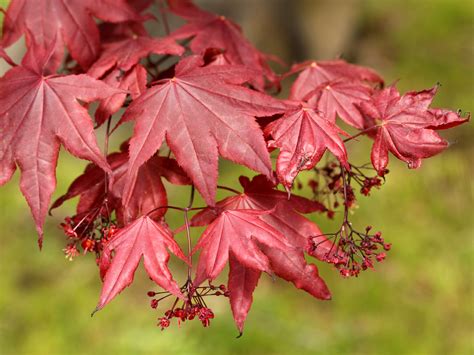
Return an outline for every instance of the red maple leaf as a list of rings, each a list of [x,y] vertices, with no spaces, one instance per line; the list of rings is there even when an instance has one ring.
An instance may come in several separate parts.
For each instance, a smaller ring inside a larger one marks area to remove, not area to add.
[[[155,155],[144,164],[139,170],[133,191],[132,197],[126,208],[122,205],[121,200],[128,168],[128,151],[113,153],[108,156],[108,162],[112,169],[113,185],[107,189],[103,170],[92,164],[88,166],[83,174],[73,181],[67,192],[53,203],[51,209],[57,208],[69,199],[79,196],[79,202],[77,206],[77,214],[84,214],[99,209],[107,197],[107,207],[109,214],[116,210],[119,225],[124,225],[126,221],[135,219],[159,207],[167,205],[166,191],[161,179],[162,175],[173,184],[184,185],[191,184],[185,173],[179,167],[174,159],[159,156]],[[166,207],[153,213],[153,219],[160,219],[166,212]]]
[[[292,195],[289,200],[287,193],[277,190],[274,184],[263,175],[259,175],[250,180],[244,176],[239,177],[240,183],[244,189],[243,193],[228,197],[216,203],[215,208],[208,208],[195,215],[191,220],[191,226],[204,226],[209,224],[217,217],[219,213],[226,210],[247,209],[252,209],[269,212],[259,217],[282,233],[289,242],[296,248],[302,251],[307,250],[310,237],[321,236],[318,240],[319,245],[315,256],[324,261],[333,244],[324,238],[321,231],[315,223],[301,215],[314,212],[322,212],[326,210],[325,206],[316,201],[312,201],[303,197]]]
[[[219,215],[206,229],[193,249],[193,253],[202,249],[197,268],[195,282],[197,286],[205,280],[214,280],[221,272],[225,266],[231,253],[242,264],[253,269],[266,272],[270,274],[272,273],[269,260],[262,250],[261,245],[265,245],[269,247],[279,249],[286,252],[292,249],[292,247],[282,234],[259,217],[270,212],[266,211],[247,210],[226,210]]]
[[[146,91],[147,79],[147,74],[145,68],[140,65],[136,65],[125,74],[120,69],[114,69],[101,80],[111,86],[125,91],[124,92],[118,93],[109,97],[101,101],[95,113],[95,120],[98,126],[102,125],[110,116],[119,111],[123,105],[127,97],[127,91],[133,100],[140,96],[140,95]]]
[[[347,165],[347,153],[343,142],[339,135],[344,133],[341,129],[319,112],[300,103],[292,110],[288,112],[282,117],[266,126],[265,129],[265,134],[272,137],[268,143],[269,147],[280,148],[276,169],[278,178],[288,192],[290,190],[294,180],[301,170],[308,170],[314,167],[321,158],[327,149],[333,153],[339,160],[343,164]]]
[[[251,82],[258,90],[263,90],[265,86],[265,78],[274,85],[278,83],[278,77],[270,68],[267,63],[269,57],[256,49],[244,36],[240,27],[228,18],[207,12],[197,7],[189,0],[168,0],[169,7],[172,12],[186,19],[189,23],[183,26],[171,34],[170,37],[177,39],[193,38],[190,44],[190,48],[194,53],[199,54],[203,53],[207,48],[217,48],[225,50],[226,57],[233,64],[244,65],[257,72]]]
[[[5,48],[17,41],[21,35],[29,32],[34,33],[35,41],[45,49],[50,48],[53,43],[57,46],[53,60],[49,63],[54,71],[63,58],[63,44],[65,43],[72,57],[84,68],[88,68],[98,56],[100,49],[99,31],[92,15],[105,21],[110,22],[135,21],[140,20],[140,16],[129,6],[125,0],[84,0],[78,1],[56,0],[12,0],[4,17],[2,43]]]
[[[170,79],[165,79],[132,102],[120,121],[136,120],[134,134],[130,142],[130,158],[129,183],[124,198],[125,205],[131,196],[131,188],[138,169],[161,145],[165,137],[169,146],[180,165],[191,179],[208,204],[213,205],[217,182],[218,154],[233,161],[265,174],[271,177],[271,163],[262,132],[255,120],[255,116],[265,116],[283,112],[286,108],[285,104],[262,93],[237,85],[247,81],[255,72],[241,66],[214,65],[201,68],[203,61],[200,56],[191,56],[180,61],[175,69],[175,76]]]
[[[308,61],[293,65],[289,72],[286,76],[301,72],[292,85],[290,93],[290,99],[297,100],[303,100],[309,93],[322,84],[339,79],[344,79],[354,81],[375,83],[379,84],[383,84],[383,79],[377,73],[370,69],[365,67],[350,64],[343,60],[334,60],[332,61]]]
[[[344,79],[340,79],[322,84],[317,87],[307,95],[305,100],[309,105],[322,113],[326,118],[335,123],[337,115],[347,123],[352,126],[358,129],[364,129],[366,126],[363,115],[360,112],[358,106],[364,101],[370,101],[373,89],[368,86],[363,84],[359,81],[352,81]]]
[[[388,151],[392,152],[397,158],[407,163],[409,168],[419,168],[422,159],[430,157],[439,153],[448,147],[448,143],[434,131],[455,126],[468,121],[452,111],[437,109],[430,109],[429,107],[437,90],[437,85],[431,89],[415,92],[408,92],[402,96],[393,85],[375,93],[371,102],[361,102],[361,110],[372,122],[374,129],[369,132],[375,139],[371,154],[372,163],[379,175],[383,175],[388,164]]]
[[[316,256],[324,261],[332,247],[332,243],[323,237],[321,232],[315,224],[298,213],[307,213],[324,210],[324,206],[316,202],[294,195],[289,200],[286,193],[274,189],[274,185],[262,175],[256,177],[251,181],[246,177],[241,177],[240,181],[244,189],[244,193],[229,197],[217,203],[215,208],[209,208],[195,215],[191,221],[192,226],[202,226],[210,223],[217,218],[219,212],[230,210],[252,209],[257,211],[270,210],[258,217],[283,234],[294,248],[288,248],[284,251],[261,244],[259,246],[269,260],[271,269],[276,275],[294,284],[297,288],[302,289],[319,299],[330,299],[330,294],[324,282],[319,276],[316,266],[306,263],[303,252],[308,247],[309,237],[320,236]],[[236,324],[241,333],[243,329],[243,325],[252,303],[252,294],[257,284],[261,271],[245,266],[230,252],[229,261],[230,268],[229,273],[228,288],[230,292],[230,302]]]
[[[147,216],[143,216],[120,230],[104,247],[104,251],[100,261],[101,273],[104,277],[104,282],[99,302],[95,311],[100,310],[125,288],[133,282],[134,272],[143,256],[145,269],[152,280],[165,290],[181,298],[183,297],[179,287],[173,279],[168,266],[169,257],[168,250],[187,263],[187,259],[174,239],[172,234],[168,227],[154,221]]]
[[[100,56],[94,64],[89,68],[88,74],[94,77],[99,78],[111,69],[114,68],[126,73],[143,58],[152,53],[157,54],[181,55],[185,49],[179,45],[172,39],[167,37],[159,39],[141,35],[132,35],[134,36],[117,41],[106,43]]]
[[[228,280],[229,300],[234,320],[241,335],[243,331],[244,324],[253,302],[253,293],[257,285],[261,275],[261,271],[246,267],[240,263],[236,257],[232,253],[229,257],[229,273]]]
[[[331,300],[331,294],[324,281],[319,275],[317,267],[313,264],[307,264],[304,257],[303,252],[293,249],[282,250],[264,245],[260,247],[270,262],[271,270],[278,276],[285,280],[293,283],[298,289],[302,289],[318,299],[327,300]],[[229,298],[235,322],[241,334],[242,334],[244,323],[252,303],[252,295],[257,285],[261,271],[246,266],[231,252],[229,259],[229,276],[228,280]]]
[[[55,172],[60,143],[74,156],[92,161],[105,170],[109,170],[108,164],[98,148],[91,120],[86,109],[77,101],[90,102],[105,98],[120,91],[84,74],[67,76],[49,75],[43,71],[51,54],[33,45],[26,54],[21,65],[10,69],[0,80],[0,184],[4,184],[10,179],[18,165],[22,173],[20,187],[31,209],[41,241],[43,232],[42,228],[52,193],[56,185]]]

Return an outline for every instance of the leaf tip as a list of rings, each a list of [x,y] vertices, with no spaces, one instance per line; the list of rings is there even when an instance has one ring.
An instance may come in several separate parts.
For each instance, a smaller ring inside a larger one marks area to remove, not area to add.
[[[38,238],[38,242],[37,240],[39,250],[42,251],[43,241],[43,234],[40,234]]]
[[[103,308],[99,305],[97,305],[95,309],[92,311],[90,316],[93,317],[95,314],[96,313]]]

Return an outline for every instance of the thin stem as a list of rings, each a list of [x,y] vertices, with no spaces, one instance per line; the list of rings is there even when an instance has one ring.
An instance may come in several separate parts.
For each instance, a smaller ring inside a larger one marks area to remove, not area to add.
[[[104,155],[106,159],[107,159],[109,144],[109,140],[111,124],[111,120],[112,116],[109,116],[107,120],[105,136],[104,141]],[[108,173],[104,171],[105,175],[104,179],[105,183],[105,188],[104,186],[105,194],[105,199],[107,199],[108,193],[108,184],[109,182],[108,177]]]
[[[189,291],[192,286],[191,282],[192,264],[192,257],[191,253],[192,247],[191,242],[190,227],[188,215],[188,211],[192,208],[192,205],[194,201],[195,189],[193,184],[191,187],[190,199],[188,205],[184,210],[184,218],[186,229],[186,233],[188,248],[188,260],[189,258],[188,273],[187,277],[188,291]]]
[[[364,134],[365,134],[378,127],[378,125],[375,125],[373,126],[363,130],[352,136],[342,141],[345,143],[350,141]]]
[[[184,212],[185,209],[180,207],[165,205],[164,206],[160,206],[152,210],[147,213],[147,216],[149,216],[155,212],[161,209],[171,209],[178,210]]]
[[[346,177],[346,173],[345,166],[344,168],[341,164],[341,170],[343,182],[343,186],[344,202],[344,218],[343,227],[348,221],[348,208],[349,210],[347,203],[347,196]]]
[[[224,190],[226,190],[234,193],[239,195],[242,193],[240,192],[239,191],[232,188],[226,187],[227,186],[217,185],[217,188]]]

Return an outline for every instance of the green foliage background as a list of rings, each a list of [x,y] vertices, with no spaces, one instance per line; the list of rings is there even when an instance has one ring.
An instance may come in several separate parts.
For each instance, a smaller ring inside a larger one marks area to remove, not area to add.
[[[361,198],[359,208],[352,220],[362,227],[369,223],[384,231],[385,239],[392,241],[394,246],[387,259],[375,272],[366,272],[357,279],[344,280],[331,268],[323,265],[319,269],[333,292],[333,301],[320,302],[281,281],[273,282],[264,276],[255,295],[255,302],[248,319],[244,336],[239,340],[226,301],[217,299],[214,305],[216,318],[208,330],[193,322],[161,332],[155,325],[158,314],[149,308],[146,292],[153,286],[140,271],[133,286],[91,319],[90,313],[97,301],[101,285],[94,262],[89,256],[77,258],[74,262],[66,261],[61,251],[66,242],[56,224],[74,209],[72,204],[48,219],[43,252],[37,250],[34,227],[26,205],[18,189],[18,175],[0,190],[0,354],[355,354],[470,354],[474,353],[473,338],[473,130],[470,124],[443,135],[454,143],[444,154],[426,161],[419,171],[410,171],[392,157],[387,184],[368,199]],[[386,51],[387,61],[377,67],[389,82],[401,78],[400,89],[422,89],[440,81],[443,85],[435,102],[437,106],[472,110],[473,106],[473,34],[474,11],[472,1],[431,0],[385,1],[363,0],[364,21],[368,24],[390,20],[396,24],[391,29],[371,35],[376,47]],[[59,163],[57,196],[65,191],[72,179],[80,173],[85,165],[63,154]],[[222,183],[236,187],[235,178],[242,171],[224,161]],[[363,163],[367,160],[369,143],[350,151],[355,160]],[[171,201],[181,205],[186,198],[188,190],[171,187]],[[313,216],[327,232],[333,227],[320,216]],[[173,226],[182,223],[177,215],[171,218]]]

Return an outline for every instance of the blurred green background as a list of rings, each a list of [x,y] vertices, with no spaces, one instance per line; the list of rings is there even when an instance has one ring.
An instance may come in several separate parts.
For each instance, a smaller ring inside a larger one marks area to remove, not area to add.
[[[216,299],[211,305],[217,315],[210,328],[205,329],[197,322],[186,323],[180,328],[173,326],[162,333],[155,325],[159,313],[150,309],[146,292],[153,287],[141,270],[136,274],[135,283],[92,319],[90,313],[96,305],[101,285],[93,259],[87,255],[69,263],[61,253],[66,241],[57,225],[67,215],[73,212],[74,203],[68,204],[47,221],[43,252],[38,252],[34,226],[18,186],[18,175],[0,190],[0,354],[418,354],[473,354],[473,164],[474,148],[472,123],[441,134],[454,144],[443,154],[426,161],[418,171],[411,171],[392,157],[387,184],[368,199],[359,198],[359,208],[351,219],[359,226],[375,225],[394,246],[385,263],[378,265],[376,272],[365,272],[357,279],[343,279],[330,267],[320,264],[320,271],[334,294],[331,302],[318,301],[280,280],[274,283],[264,276],[254,296],[254,304],[248,318],[244,336],[239,339],[226,300]],[[338,55],[377,69],[389,83],[399,79],[401,91],[430,87],[439,81],[442,85],[434,106],[470,111],[473,106],[473,66],[474,2],[470,0],[334,1],[233,0],[229,1],[197,1],[210,9],[214,9],[236,19],[249,37],[261,49],[281,56],[288,62],[310,58],[333,58]],[[57,198],[86,164],[62,153],[57,172],[58,179]],[[223,161],[221,182],[237,188],[236,175],[247,172]],[[347,146],[354,162],[367,163],[370,142]],[[187,197],[187,190],[170,187],[170,201],[180,206]],[[319,216],[312,216],[325,232],[335,228]],[[170,215],[170,225],[181,224],[180,215]],[[181,269],[183,265],[173,264],[174,269]]]

